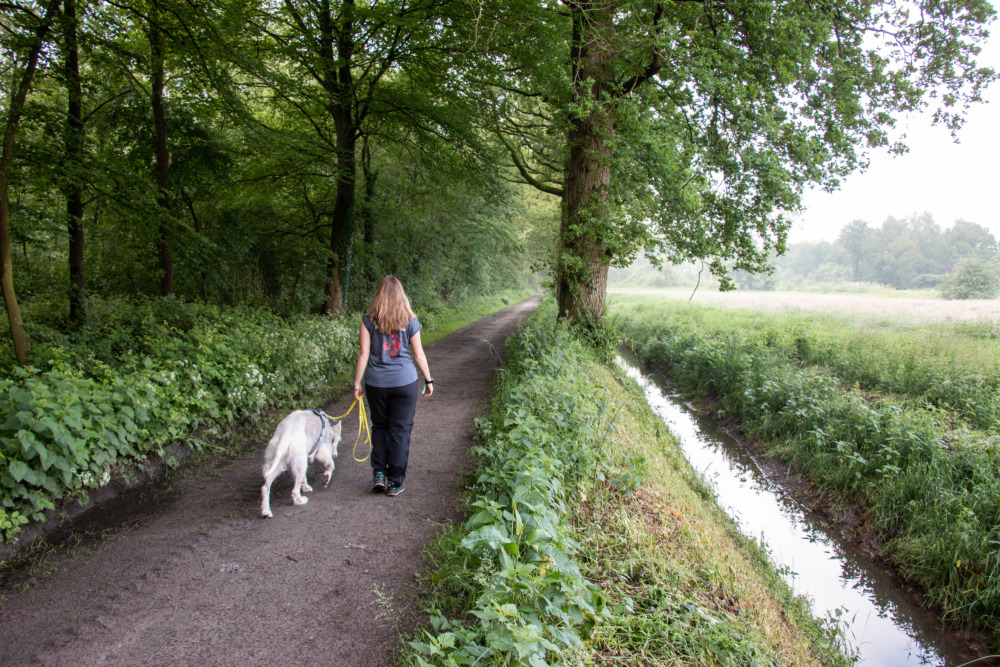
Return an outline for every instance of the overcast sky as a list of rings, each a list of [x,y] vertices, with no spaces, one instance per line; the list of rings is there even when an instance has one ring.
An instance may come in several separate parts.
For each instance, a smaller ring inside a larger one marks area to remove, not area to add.
[[[886,217],[904,218],[915,213],[929,212],[942,229],[951,227],[957,218],[983,225],[1000,240],[1000,84],[994,82],[984,96],[990,102],[972,107],[956,145],[945,127],[931,126],[929,116],[911,116],[899,125],[907,131],[909,151],[906,155],[894,157],[883,151],[870,154],[870,167],[864,173],[856,173],[843,180],[841,189],[831,195],[818,189],[805,195],[806,211],[793,222],[789,237],[789,243],[835,239],[844,225],[856,219],[867,220],[871,226],[879,226]],[[1000,24],[993,23],[991,39],[980,55],[980,63],[1000,71]]]

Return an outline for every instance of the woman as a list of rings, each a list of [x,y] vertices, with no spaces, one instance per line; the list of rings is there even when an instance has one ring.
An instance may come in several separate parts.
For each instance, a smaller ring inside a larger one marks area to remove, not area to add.
[[[398,279],[390,275],[382,279],[369,309],[362,319],[360,330],[360,348],[356,369],[354,393],[359,400],[362,395],[362,377],[372,417],[372,440],[371,463],[373,471],[373,491],[385,491],[387,496],[396,496],[403,492],[408,458],[410,437],[418,392],[418,378],[414,361],[425,379],[424,395],[430,397],[433,392],[433,384],[419,335],[421,326]]]

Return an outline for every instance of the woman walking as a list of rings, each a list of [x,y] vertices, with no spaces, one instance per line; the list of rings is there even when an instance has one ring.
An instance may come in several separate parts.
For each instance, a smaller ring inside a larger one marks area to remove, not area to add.
[[[360,330],[360,349],[357,362],[354,389],[355,397],[360,399],[363,393],[362,378],[372,417],[372,440],[371,463],[373,471],[373,491],[385,491],[388,496],[396,496],[403,492],[408,459],[410,435],[413,423],[418,390],[417,366],[425,380],[424,396],[430,397],[433,392],[433,382],[422,347],[419,333],[421,326],[398,279],[390,275],[382,279],[370,307],[362,319]]]

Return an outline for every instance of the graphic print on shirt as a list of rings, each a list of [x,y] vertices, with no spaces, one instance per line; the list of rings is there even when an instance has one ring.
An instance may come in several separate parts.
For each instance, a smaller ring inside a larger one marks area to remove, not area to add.
[[[389,351],[391,357],[395,358],[400,350],[401,344],[401,340],[399,334],[397,333],[391,335],[390,339],[383,342],[383,351]]]

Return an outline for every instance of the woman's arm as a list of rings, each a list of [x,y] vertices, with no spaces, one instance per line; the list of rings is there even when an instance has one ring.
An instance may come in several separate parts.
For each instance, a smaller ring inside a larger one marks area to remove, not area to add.
[[[427,362],[426,356],[423,350],[419,331],[410,338],[410,345],[414,361],[421,372],[425,380],[432,379]],[[424,395],[428,397],[433,394],[433,384],[429,383],[425,385]]]
[[[359,338],[360,346],[357,362],[355,375],[354,390],[355,398],[360,400],[362,393],[362,388],[361,384],[367,365],[370,353],[371,337],[363,322],[360,328]]]

